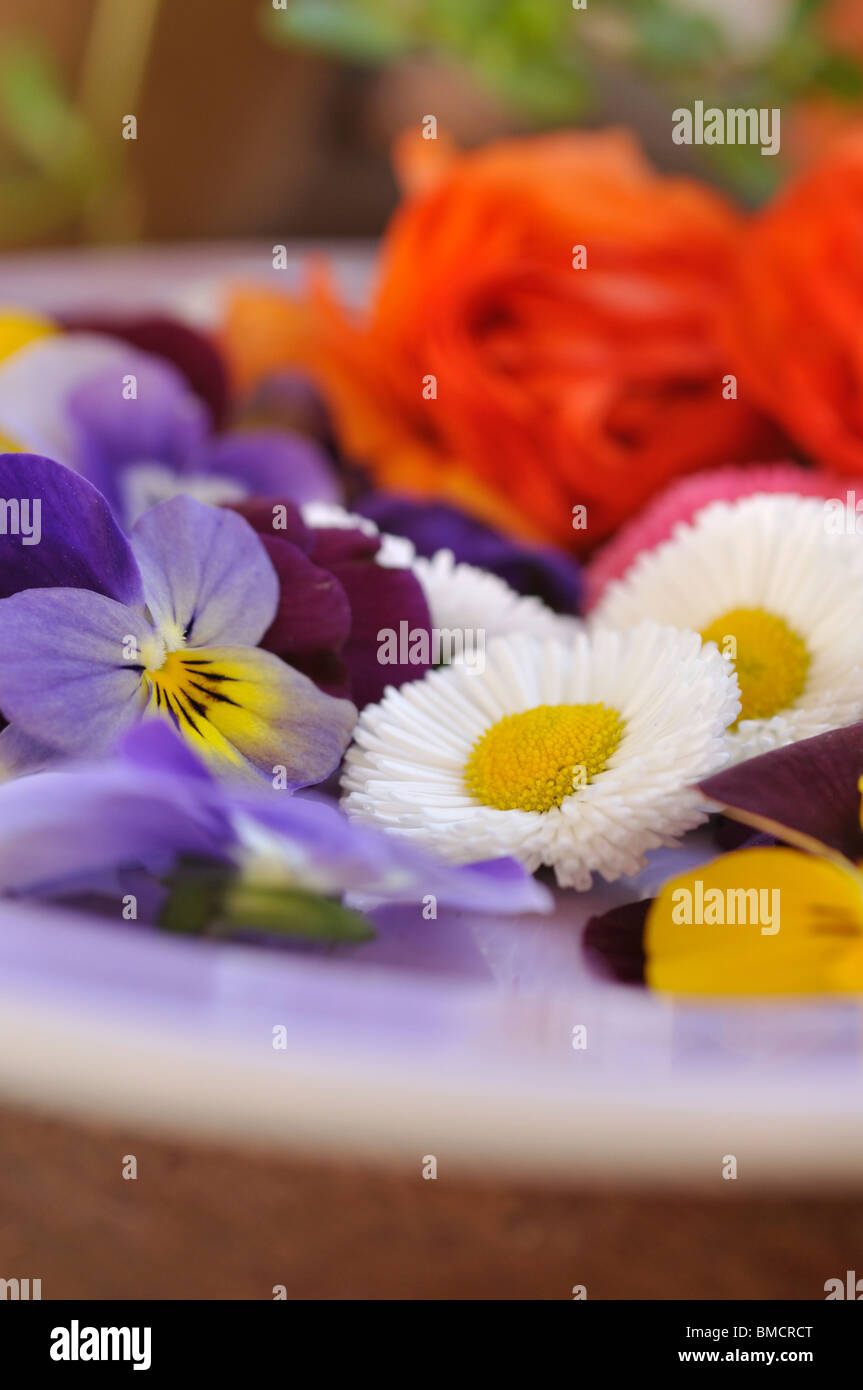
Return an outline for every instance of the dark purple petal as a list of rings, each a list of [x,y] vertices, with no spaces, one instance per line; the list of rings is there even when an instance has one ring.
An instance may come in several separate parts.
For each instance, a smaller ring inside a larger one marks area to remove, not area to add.
[[[26,589],[49,588],[81,588],[133,606],[143,603],[141,577],[129,543],[118,526],[104,497],[84,478],[64,466],[35,454],[0,454],[0,497],[7,499],[28,499],[34,509],[38,501],[42,532],[38,544],[24,545],[22,535],[0,535],[0,598]]]
[[[255,528],[279,577],[279,604],[275,619],[262,639],[262,645],[305,674],[324,692],[335,697],[350,697],[351,683],[342,652],[351,628],[351,609],[342,584],[326,569],[307,558],[315,544],[316,532],[306,526],[295,503],[271,498],[256,498],[232,507]]]
[[[387,568],[367,559],[333,564],[332,571],[343,587],[351,608],[351,631],[342,653],[350,674],[352,699],[359,709],[381,698],[387,685],[399,686],[408,681],[420,678],[431,664],[409,660],[403,663],[384,664],[378,659],[381,643],[378,633],[386,628],[398,635],[403,630],[408,636],[408,657],[411,644],[423,633],[427,634],[424,645],[430,654],[431,619],[424,592],[412,572],[406,569]]]
[[[337,580],[350,606],[351,618],[350,633],[340,653],[349,670],[351,686],[350,695],[359,708],[380,698],[387,684],[397,685],[422,676],[429,665],[422,663],[380,664],[378,631],[388,627],[398,634],[402,621],[412,636],[427,633],[426,647],[430,650],[429,634],[431,623],[427,602],[419,582],[409,570],[379,566],[374,559],[380,547],[380,539],[352,528],[306,528],[292,504],[270,498],[252,500],[232,508],[248,519],[262,538],[275,536],[299,544],[318,568],[329,572]],[[291,598],[285,581],[282,598],[286,619],[290,613]],[[287,517],[286,529],[274,530],[273,519],[281,505],[280,523]],[[271,548],[269,552],[277,565],[276,552]]]
[[[69,394],[68,410],[76,441],[74,462],[78,470],[100,488],[116,508],[123,510],[122,472],[132,464],[160,464],[178,472],[187,472],[189,459],[201,449],[208,430],[206,411],[174,367],[155,361],[139,361],[129,368],[136,378],[136,398],[126,399],[123,393],[123,379],[113,370],[98,373]]]
[[[300,504],[313,500],[338,501],[340,491],[332,468],[325,454],[312,442],[298,435],[248,430],[210,439],[191,462],[189,471],[231,479],[243,485],[247,493],[255,497],[282,496]]]
[[[335,453],[335,436],[329,411],[321,394],[310,378],[290,370],[267,375],[254,388],[241,407],[240,420],[255,427],[278,428],[301,434],[315,440],[330,454]]]
[[[615,906],[605,913],[590,919],[585,929],[583,944],[589,959],[598,971],[620,983],[643,984],[645,975],[644,926],[653,898]]]
[[[317,564],[330,568],[348,561],[373,560],[380,550],[382,542],[378,536],[366,534],[358,529],[334,527],[315,527],[312,531],[311,553]]]
[[[581,571],[576,561],[562,552],[543,546],[528,547],[509,538],[453,506],[442,503],[428,503],[386,492],[374,492],[354,504],[354,510],[372,519],[383,532],[404,536],[412,541],[419,555],[430,557],[439,549],[451,549],[457,561],[470,564],[497,574],[519,593],[538,597],[554,610],[563,613],[577,613],[583,590]]]
[[[725,853],[745,848],[765,847],[776,844],[776,837],[764,833],[722,814],[718,814],[711,818],[710,828],[717,846]]]
[[[341,650],[351,631],[351,609],[343,587],[333,574],[313,563],[297,546],[273,536],[261,535],[260,539],[268,554],[278,576],[280,588],[279,605],[274,619],[260,644],[295,665],[294,657]]]
[[[857,785],[863,772],[863,723],[857,723],[751,758],[700,783],[705,794],[722,805],[756,819],[758,828],[784,839],[783,828],[825,844],[855,861],[863,857],[863,833],[860,826],[860,792]]]
[[[229,508],[243,516],[260,536],[273,536],[297,546],[308,554],[312,551],[314,531],[304,523],[299,507],[292,501],[276,496],[251,498],[246,501],[231,504]]]
[[[191,389],[207,405],[213,427],[222,428],[228,415],[228,384],[226,368],[216,347],[209,337],[185,324],[166,316],[155,315],[135,318],[83,317],[65,321],[70,331],[91,331],[116,337],[173,364],[183,376]]]

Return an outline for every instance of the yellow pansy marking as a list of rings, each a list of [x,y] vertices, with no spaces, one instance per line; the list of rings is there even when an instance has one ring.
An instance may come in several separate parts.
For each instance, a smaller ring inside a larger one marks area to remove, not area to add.
[[[202,651],[192,650],[187,652],[169,651],[160,665],[154,664],[145,669],[144,678],[151,694],[147,713],[162,714],[204,752],[218,755],[238,764],[244,761],[218,727],[223,722],[222,711],[231,712],[242,717],[243,711],[240,695],[243,682],[239,675],[222,669]]]
[[[0,311],[0,360],[8,357],[31,342],[43,337],[51,335],[58,331],[55,325],[48,319],[40,316],[23,313]]]
[[[742,705],[740,719],[768,719],[792,706],[803,692],[812,661],[804,640],[780,617],[758,607],[732,609],[710,623],[701,633],[703,640],[715,642],[722,653],[731,657],[737,673]]]
[[[616,710],[601,703],[559,705],[543,705],[501,718],[477,739],[465,767],[464,779],[471,796],[481,804],[501,810],[548,811],[557,806],[579,786],[591,782],[604,768],[619,745],[624,732],[624,721]]]

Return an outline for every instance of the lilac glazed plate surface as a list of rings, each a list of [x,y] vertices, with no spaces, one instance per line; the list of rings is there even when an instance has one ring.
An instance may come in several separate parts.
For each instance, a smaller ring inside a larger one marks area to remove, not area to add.
[[[552,916],[496,919],[445,911],[432,923],[392,910],[378,914],[379,939],[367,946],[325,954],[182,939],[138,927],[8,902],[0,906],[0,1093],[5,1099],[61,1111],[255,1143],[419,1163],[422,1154],[481,1174],[503,1169],[553,1181],[713,1186],[724,1155],[734,1154],[749,1184],[767,1190],[860,1186],[863,1169],[863,1009],[851,1000],[724,1004],[675,1002],[598,978],[580,948],[583,925],[599,910],[650,894],[666,877],[712,857],[716,850],[696,834],[683,850],[658,852],[640,877],[586,894],[559,894]],[[255,276],[287,288],[295,273],[270,271],[270,247],[172,250],[7,257],[0,271],[1,302],[68,312],[78,308],[177,308],[205,323],[225,278]],[[359,297],[368,278],[369,250],[359,246],[337,256],[341,281]],[[573,1048],[573,1029],[587,1029],[588,1048]],[[274,1048],[274,1030],[284,1028],[286,1047]]]

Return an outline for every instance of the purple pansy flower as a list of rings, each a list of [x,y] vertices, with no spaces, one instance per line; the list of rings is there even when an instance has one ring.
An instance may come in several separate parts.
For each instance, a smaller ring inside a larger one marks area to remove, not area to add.
[[[255,494],[278,492],[301,502],[316,498],[334,499],[340,494],[332,466],[317,442],[288,431],[251,429],[219,435],[212,434],[212,400],[206,406],[177,366],[107,334],[73,332],[49,336],[27,345],[0,363],[0,432],[20,448],[57,460],[82,473],[105,495],[122,524],[129,525],[149,506],[183,492],[209,502],[236,500]],[[157,347],[161,335],[137,332],[137,340]]]
[[[71,391],[67,404],[74,442],[70,463],[99,488],[123,523],[133,524],[144,511],[159,502],[183,493],[211,503],[235,502],[249,496],[282,493],[299,502],[320,498],[333,499],[339,494],[333,471],[322,450],[311,440],[284,432],[251,430],[211,436],[207,411],[173,367],[155,360],[141,359],[127,369],[135,378],[133,399],[124,395],[123,381],[113,369],[94,375]]]
[[[0,362],[0,435],[21,449],[71,465],[74,448],[73,430],[67,407],[69,398],[77,387],[98,374],[109,373],[121,384],[125,373],[136,371],[137,364],[153,360],[112,338],[100,334],[71,333],[54,334],[31,341]]]
[[[323,695],[309,679],[257,645],[273,621],[279,602],[278,578],[262,544],[242,517],[180,495],[142,515],[127,541],[100,493],[87,480],[51,460],[31,455],[0,455],[0,497],[28,499],[40,517],[38,543],[28,544],[25,535],[3,534],[0,573],[0,709],[11,726],[0,737],[0,759],[10,737],[32,741],[41,762],[46,748],[60,755],[99,754],[145,715],[170,721],[214,767],[248,776],[277,773],[289,787],[320,782],[338,765],[357,715],[352,704]]]
[[[93,314],[64,316],[63,322],[67,330],[77,333],[97,334],[118,339],[173,365],[182,375],[191,390],[206,404],[213,426],[218,429],[225,427],[229,410],[229,393],[227,369],[218,348],[207,334],[185,323],[164,314],[154,314],[115,316]]]
[[[448,865],[377,830],[352,823],[334,804],[312,796],[279,796],[261,789],[236,789],[213,778],[191,749],[166,725],[149,722],[126,734],[116,754],[96,764],[71,764],[0,786],[0,893],[52,897],[104,892],[113,872],[165,874],[188,858],[228,866],[245,886],[350,898],[366,907],[383,903],[413,903],[417,908],[417,931],[431,929],[419,910],[432,894],[436,905],[467,911],[506,913],[548,911],[552,896],[513,860],[503,859],[467,866]]]

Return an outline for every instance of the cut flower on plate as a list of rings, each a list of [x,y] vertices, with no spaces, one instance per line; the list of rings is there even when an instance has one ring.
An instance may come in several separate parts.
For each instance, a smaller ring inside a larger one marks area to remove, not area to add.
[[[460,862],[511,854],[531,869],[552,865],[560,885],[588,889],[595,871],[608,880],[639,871],[647,851],[670,843],[706,817],[704,798],[691,784],[719,769],[728,758],[725,730],[740,712],[736,680],[728,662],[696,635],[647,623],[625,634],[609,630],[579,631],[566,641],[517,634],[490,642],[483,671],[455,666],[432,672],[364,710],[346,758],[343,785],[347,812]]]
[[[785,843],[733,852],[667,882],[655,899],[616,908],[587,924],[586,946],[618,979],[639,980],[663,992],[698,995],[799,995],[863,993],[863,830],[861,826],[861,788],[863,784],[863,723],[787,746],[729,769],[701,783],[701,789],[730,816]]]

